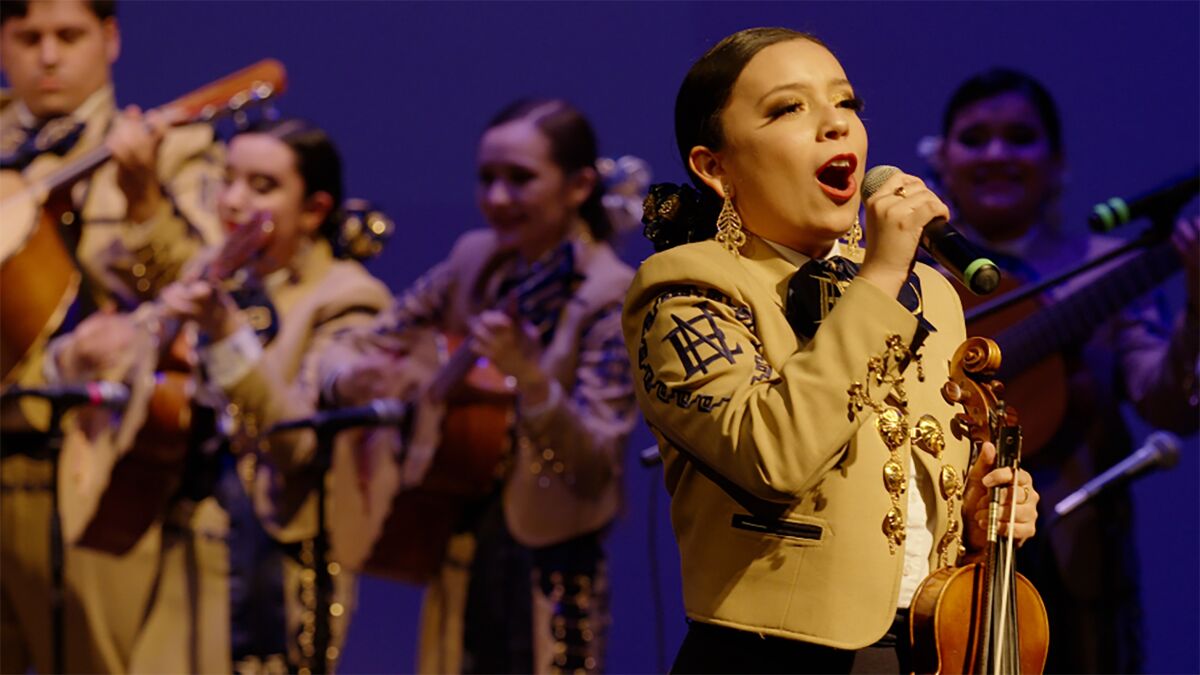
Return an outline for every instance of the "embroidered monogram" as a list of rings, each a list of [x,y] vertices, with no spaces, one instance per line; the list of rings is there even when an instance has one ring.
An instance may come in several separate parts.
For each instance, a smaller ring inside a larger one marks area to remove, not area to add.
[[[684,380],[688,380],[699,371],[708,374],[708,366],[721,359],[734,363],[734,357],[743,353],[741,344],[732,349],[727,345],[725,333],[716,325],[714,317],[706,303],[698,306],[700,314],[688,320],[681,319],[678,315],[670,315],[676,326],[663,340],[671,342],[685,370]]]

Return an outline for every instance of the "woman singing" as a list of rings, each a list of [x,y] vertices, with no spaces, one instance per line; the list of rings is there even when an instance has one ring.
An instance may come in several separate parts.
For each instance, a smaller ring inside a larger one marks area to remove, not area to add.
[[[983,545],[987,487],[1014,481],[1010,469],[992,470],[996,454],[989,443],[970,467],[968,444],[949,433],[955,409],[940,396],[950,356],[965,338],[962,311],[953,289],[937,272],[913,261],[922,226],[948,209],[918,178],[896,172],[865,202],[868,247],[858,248],[859,189],[866,169],[867,135],[859,114],[862,105],[839,62],[818,39],[786,28],[755,28],[732,34],[704,55],[689,71],[676,97],[675,128],[679,152],[695,187],[657,186],[647,207],[647,234],[660,252],[642,263],[624,309],[623,333],[639,379],[638,402],[661,447],[682,566],[684,600],[690,627],[673,668],[680,672],[907,672],[903,618],[917,586],[931,570],[954,564]],[[1037,496],[1025,471],[1016,476],[1015,538],[1033,535]]]
[[[402,294],[367,342],[401,342],[426,329],[470,335],[474,350],[507,377],[517,401],[510,431],[512,448],[489,495],[471,508],[449,544],[443,570],[431,581],[423,611],[420,672],[529,672],[601,670],[608,615],[603,538],[619,507],[623,448],[636,416],[629,367],[620,333],[620,306],[632,274],[605,242],[612,229],[602,207],[595,134],[583,114],[562,100],[525,100],[506,107],[488,124],[478,145],[478,205],[491,228],[463,234],[447,257]],[[342,405],[400,393],[395,383],[405,381],[401,364],[353,338],[358,356],[331,358],[330,397]]]

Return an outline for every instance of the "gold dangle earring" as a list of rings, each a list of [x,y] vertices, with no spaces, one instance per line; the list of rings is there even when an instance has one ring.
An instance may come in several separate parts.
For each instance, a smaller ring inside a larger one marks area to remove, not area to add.
[[[847,233],[844,240],[847,246],[852,249],[858,248],[863,234],[862,227],[861,229],[859,216],[856,214],[851,227]]]
[[[746,241],[746,236],[742,228],[740,217],[733,205],[732,198],[732,189],[727,186],[723,185],[725,196],[721,210],[717,218],[716,225],[717,231],[715,239],[733,254],[737,255]]]

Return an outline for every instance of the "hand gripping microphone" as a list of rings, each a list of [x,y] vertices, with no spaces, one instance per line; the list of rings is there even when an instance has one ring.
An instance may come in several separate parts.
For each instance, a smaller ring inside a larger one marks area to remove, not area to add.
[[[976,295],[985,295],[994,291],[1002,278],[998,267],[975,246],[950,225],[945,218],[936,217],[924,226],[920,241],[920,246]],[[864,202],[874,194],[885,181],[900,170],[894,166],[878,165],[869,170],[863,179],[862,196]]]

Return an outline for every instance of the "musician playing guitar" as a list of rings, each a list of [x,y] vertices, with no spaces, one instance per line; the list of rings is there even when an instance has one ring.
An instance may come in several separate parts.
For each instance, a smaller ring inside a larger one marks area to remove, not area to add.
[[[594,132],[580,112],[562,100],[526,100],[510,105],[489,122],[478,146],[478,204],[491,229],[464,233],[447,257],[402,294],[371,335],[347,335],[328,357],[329,393],[340,404],[354,404],[373,397],[404,394],[403,372],[420,365],[414,356],[386,364],[427,328],[464,337],[468,365],[482,355],[489,365],[474,371],[499,372],[499,398],[517,399],[495,434],[504,459],[483,471],[483,490],[470,502],[452,506],[460,516],[446,528],[457,530],[444,551],[436,551],[424,607],[418,670],[422,672],[529,672],[601,670],[608,616],[603,534],[618,512],[624,445],[635,419],[630,371],[619,331],[620,306],[631,273],[605,241],[612,230],[602,207]],[[438,460],[463,451],[443,444],[432,459],[432,468],[413,467],[416,479],[399,493],[394,518],[435,519],[441,509],[406,514],[404,497],[438,481],[469,481],[469,466],[445,466]],[[378,558],[414,542],[380,541],[374,549]],[[450,388],[446,419],[454,419],[458,386]],[[459,425],[447,424],[443,438],[449,440]],[[472,375],[460,385],[470,390]]]
[[[1008,400],[1022,412],[1025,464],[1043,492],[1043,508],[1051,506],[1130,452],[1134,446],[1118,406],[1127,399],[1151,425],[1192,433],[1200,422],[1197,385],[1200,318],[1197,267],[1199,221],[1165,213],[1158,229],[1173,229],[1172,238],[1122,256],[1050,290],[1044,297],[968,325],[968,333],[996,338],[1009,365],[1026,362],[1028,367],[1002,371]],[[1018,71],[999,69],[976,74],[958,87],[946,105],[941,145],[931,157],[943,195],[952,206],[961,232],[985,248],[1015,286],[1043,280],[1117,248],[1123,241],[1111,236],[1088,236],[1058,213],[1067,160],[1057,106],[1050,93],[1036,80]],[[1036,539],[1019,552],[1018,567],[1043,594],[1053,634],[1046,672],[1139,672],[1142,668],[1141,614],[1129,492],[1117,489],[1068,518],[1046,524]],[[1183,266],[1187,271],[1187,305],[1171,326],[1163,319],[1162,298],[1138,299]]]
[[[11,89],[0,95],[0,161],[6,177],[21,171],[25,178],[41,176],[106,143],[114,160],[75,185],[66,196],[59,232],[83,274],[75,307],[63,317],[64,330],[100,305],[130,306],[157,293],[197,249],[221,237],[212,204],[206,199],[220,178],[219,150],[207,125],[165,130],[160,119],[132,107],[121,111],[116,107],[110,69],[120,53],[120,35],[113,2],[27,2],[19,0],[0,4],[0,63]],[[34,457],[46,441],[33,429],[46,430],[48,409],[28,400],[3,408],[3,441],[0,554],[2,607],[0,671],[55,670],[50,623],[48,542],[50,463]],[[128,648],[141,611],[115,605],[124,593],[101,557],[83,551],[67,556],[68,626],[64,668],[73,671],[123,671],[130,667]],[[5,374],[5,383],[37,384],[43,377],[41,351],[46,334],[14,371]],[[41,279],[33,278],[21,283],[5,283],[3,303],[40,285]],[[118,350],[102,348],[97,351],[109,361]],[[7,220],[3,227],[10,233],[19,225]],[[95,339],[107,340],[107,331],[100,330]]]
[[[298,119],[254,123],[231,140],[218,209],[234,243],[246,232],[266,234],[251,261],[234,274],[209,276],[214,253],[202,254],[177,282],[162,291],[162,315],[195,324],[199,330],[199,358],[212,392],[239,427],[231,453],[190,453],[183,482],[162,517],[167,534],[177,526],[169,553],[175,554],[181,539],[198,559],[199,575],[189,572],[184,559],[168,559],[158,573],[164,580],[180,582],[179,593],[161,596],[154,609],[165,615],[157,625],[167,626],[188,603],[182,582],[189,580],[200,589],[201,605],[208,613],[189,631],[176,626],[160,640],[173,640],[181,651],[194,639],[203,660],[188,670],[230,670],[231,654],[239,669],[280,668],[269,646],[287,644],[287,668],[327,672],[335,665],[352,606],[353,578],[319,563],[316,489],[325,472],[315,457],[315,440],[309,431],[269,436],[265,433],[275,421],[313,413],[319,394],[314,356],[336,331],[369,323],[392,299],[386,288],[351,257],[343,226],[348,216],[342,208],[342,176],[339,155],[325,132]],[[317,619],[314,579],[329,572],[331,588],[322,590],[323,614]],[[282,547],[258,537],[257,516]],[[231,290],[223,277],[244,278],[243,284]],[[243,495],[242,480],[251,491],[252,506]],[[71,354],[88,348],[75,344]]]

